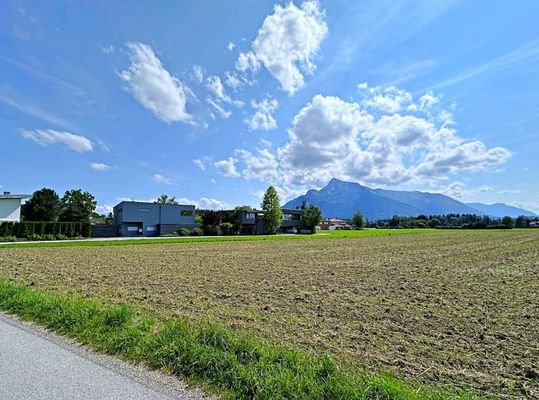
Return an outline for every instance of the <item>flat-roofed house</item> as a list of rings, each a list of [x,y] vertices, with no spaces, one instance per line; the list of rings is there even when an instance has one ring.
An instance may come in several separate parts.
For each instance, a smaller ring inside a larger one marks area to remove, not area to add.
[[[181,228],[191,229],[196,227],[195,218],[195,205],[166,204],[131,201],[122,201],[113,208],[114,219],[114,223],[118,228],[120,236],[156,236],[165,235],[176,231]]]
[[[26,199],[31,197],[31,195],[12,194],[9,192],[3,192],[3,195],[0,195],[0,223],[5,222],[20,222],[21,212],[21,204],[22,200]]]

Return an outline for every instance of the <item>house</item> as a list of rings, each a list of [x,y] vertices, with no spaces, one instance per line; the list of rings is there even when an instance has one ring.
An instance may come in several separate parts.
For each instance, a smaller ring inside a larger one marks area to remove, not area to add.
[[[240,227],[239,232],[241,234],[267,234],[267,230],[264,218],[264,211],[255,209],[251,210],[226,210],[218,212],[224,222],[238,223]],[[279,231],[283,233],[296,233],[301,230],[302,221],[301,221],[304,211],[305,210],[293,209],[282,209],[282,219]]]
[[[156,236],[165,235],[176,231],[181,228],[191,229],[196,227],[195,218],[195,205],[166,204],[131,201],[122,201],[113,208],[114,220],[114,224],[117,228],[120,236]]]
[[[23,199],[31,198],[31,195],[16,195],[9,192],[3,192],[3,195],[0,195],[0,223],[5,222],[20,222],[21,212],[21,203]]]
[[[347,221],[341,219],[331,218],[326,218],[321,221],[320,225],[319,225],[321,230],[348,230],[352,229],[352,226],[347,223]]]

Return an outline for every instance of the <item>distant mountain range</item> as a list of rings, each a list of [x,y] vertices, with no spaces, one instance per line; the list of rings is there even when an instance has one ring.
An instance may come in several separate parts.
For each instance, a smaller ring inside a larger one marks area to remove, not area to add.
[[[441,194],[413,191],[400,191],[377,189],[372,189],[354,182],[345,182],[334,178],[323,188],[319,190],[310,190],[304,195],[298,197],[286,203],[283,208],[295,208],[301,206],[304,200],[307,204],[312,204],[320,208],[324,217],[331,217],[349,219],[356,211],[361,211],[365,217],[371,220],[390,218],[394,215],[404,216],[431,215],[440,215],[453,213],[466,214],[488,215],[494,217],[502,217],[508,215],[514,217],[519,215],[536,216],[533,212],[502,204],[489,205],[478,203],[465,204],[447,196]]]
[[[527,210],[512,206],[507,205],[502,203],[489,204],[475,203],[465,203],[469,206],[482,212],[487,215],[499,217],[508,216],[515,218],[521,215],[533,217],[537,216],[537,214]]]

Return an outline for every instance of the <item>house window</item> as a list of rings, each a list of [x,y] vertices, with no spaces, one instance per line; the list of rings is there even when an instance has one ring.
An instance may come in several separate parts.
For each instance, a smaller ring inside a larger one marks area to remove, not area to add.
[[[151,212],[150,208],[140,208],[139,207],[138,212],[143,213],[149,213]]]
[[[180,216],[185,217],[189,216],[193,216],[193,211],[191,210],[183,210],[180,212]]]
[[[283,214],[282,216],[282,220],[285,221],[289,221],[293,219],[291,214]]]
[[[245,218],[249,220],[254,220],[255,218],[255,213],[246,213],[246,217]]]
[[[154,226],[150,226],[146,227],[146,230],[149,232],[153,232],[157,231],[157,228]]]

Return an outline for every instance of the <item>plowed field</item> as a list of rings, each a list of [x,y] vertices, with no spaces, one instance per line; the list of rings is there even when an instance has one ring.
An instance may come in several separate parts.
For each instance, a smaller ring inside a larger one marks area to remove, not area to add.
[[[38,287],[79,294],[114,302],[126,302],[173,315],[186,315],[193,318],[216,318],[233,327],[270,340],[287,343],[316,352],[328,351],[348,365],[390,370],[410,380],[453,387],[471,387],[480,394],[495,394],[501,397],[539,396],[539,230],[515,230],[503,232],[437,232],[432,234],[333,239],[163,244],[112,247],[0,248],[0,278],[14,279]]]

